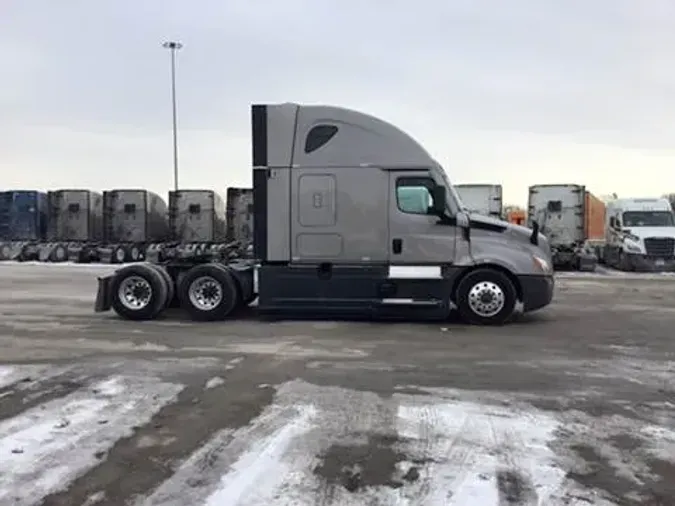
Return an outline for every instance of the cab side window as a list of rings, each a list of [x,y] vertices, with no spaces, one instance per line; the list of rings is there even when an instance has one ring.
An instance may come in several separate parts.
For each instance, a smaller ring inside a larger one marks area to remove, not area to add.
[[[396,182],[396,199],[399,210],[405,213],[428,215],[433,204],[433,199],[431,189],[434,184],[433,179],[427,178],[399,177]]]

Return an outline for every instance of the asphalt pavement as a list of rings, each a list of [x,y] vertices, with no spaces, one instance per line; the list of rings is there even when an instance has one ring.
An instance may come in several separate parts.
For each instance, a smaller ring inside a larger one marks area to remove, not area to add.
[[[596,275],[560,274],[552,306],[521,317],[501,328],[471,327],[452,321],[443,324],[306,321],[257,321],[253,312],[235,321],[192,324],[175,313],[153,322],[129,322],[92,311],[97,276],[113,268],[100,266],[0,264],[0,504],[85,506],[404,505],[675,505],[675,276],[622,275],[601,269]]]

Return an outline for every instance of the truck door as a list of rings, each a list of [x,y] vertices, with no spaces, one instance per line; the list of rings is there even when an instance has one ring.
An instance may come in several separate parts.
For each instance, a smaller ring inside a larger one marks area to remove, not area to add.
[[[389,176],[389,244],[388,261],[393,264],[404,264],[417,265],[454,263],[456,248],[455,243],[457,226],[439,223],[439,217],[428,213],[432,203],[432,189],[436,184],[426,171],[414,171],[390,171]]]

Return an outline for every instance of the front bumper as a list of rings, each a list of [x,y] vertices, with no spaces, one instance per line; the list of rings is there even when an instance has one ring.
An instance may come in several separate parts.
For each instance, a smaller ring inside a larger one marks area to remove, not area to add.
[[[641,272],[670,272],[675,271],[675,257],[664,258],[652,257],[641,254],[628,253],[626,256],[626,260],[630,269]]]
[[[555,283],[553,275],[522,275],[518,277],[522,292],[523,309],[525,312],[532,311],[542,308],[550,304],[553,298],[554,288]]]

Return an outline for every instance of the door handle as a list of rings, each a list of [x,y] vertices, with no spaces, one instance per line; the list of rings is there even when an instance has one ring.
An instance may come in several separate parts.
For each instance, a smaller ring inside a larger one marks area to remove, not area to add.
[[[392,240],[392,249],[394,254],[401,254],[402,250],[402,239],[398,238],[396,238]]]

